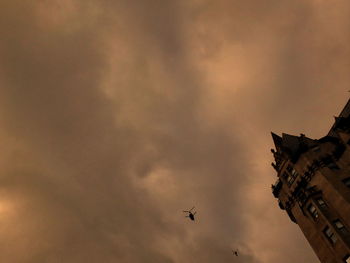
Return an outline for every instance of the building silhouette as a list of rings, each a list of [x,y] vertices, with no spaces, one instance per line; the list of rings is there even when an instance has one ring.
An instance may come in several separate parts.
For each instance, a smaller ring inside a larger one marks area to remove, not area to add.
[[[296,136],[285,134],[281,136],[271,133],[276,148],[271,150],[274,156],[275,162],[271,164],[277,172],[278,179],[272,187],[272,193],[278,200],[279,207],[287,213],[291,221],[298,225],[318,257],[322,263],[350,263],[350,99],[339,116],[335,117],[335,121],[329,132],[325,137],[318,139],[310,139],[303,134]]]

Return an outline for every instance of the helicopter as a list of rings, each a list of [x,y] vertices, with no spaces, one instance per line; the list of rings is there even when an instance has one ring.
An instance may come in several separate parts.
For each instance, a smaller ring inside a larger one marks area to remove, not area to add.
[[[182,211],[189,214],[185,217],[189,217],[193,222],[195,220],[194,216],[196,213],[197,212],[192,212],[192,210],[196,207],[192,207],[191,209],[187,211]]]

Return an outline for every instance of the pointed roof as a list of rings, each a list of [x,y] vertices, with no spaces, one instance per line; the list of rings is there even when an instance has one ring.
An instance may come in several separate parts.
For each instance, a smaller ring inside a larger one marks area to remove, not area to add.
[[[281,137],[273,133],[271,133],[277,152],[278,152],[287,158],[289,158],[293,161],[294,160],[296,161],[301,153],[307,151],[308,149],[317,145],[317,140],[314,140],[307,137],[303,134],[299,136],[292,135],[284,133],[283,132],[282,137]]]
[[[286,153],[289,157],[289,158],[293,159],[293,157],[297,154],[300,147],[300,142],[299,137],[296,136],[283,133],[282,136],[282,145],[284,153]]]
[[[275,146],[276,149],[281,147],[282,143],[282,138],[276,134],[272,132],[271,133]]]
[[[338,137],[337,132],[336,134],[336,129],[340,123],[349,123],[350,111],[350,98],[347,103],[341,112],[338,117],[335,117],[335,122],[330,130],[327,135],[329,136]]]
[[[339,115],[339,117],[349,117],[350,115],[350,98],[347,103],[344,107],[342,111]]]

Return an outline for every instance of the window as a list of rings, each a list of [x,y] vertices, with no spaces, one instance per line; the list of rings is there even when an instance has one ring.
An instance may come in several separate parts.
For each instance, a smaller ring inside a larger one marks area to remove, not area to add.
[[[346,186],[350,188],[350,177],[345,179],[344,178],[343,182]]]
[[[350,263],[350,255],[348,255],[344,257],[344,262],[346,263]]]
[[[291,173],[294,178],[295,178],[299,175],[298,174],[294,168]]]
[[[318,214],[316,207],[312,204],[311,203],[308,207],[308,210],[313,218],[316,219],[317,219],[319,215]]]
[[[346,228],[341,221],[337,219],[338,220],[333,221],[333,222],[335,226],[339,231],[340,232],[345,235],[349,234],[348,230]]]
[[[288,173],[286,172],[283,173],[283,177],[287,180],[288,186],[291,186],[295,180],[298,175],[298,174],[294,168],[293,170],[293,167],[289,165],[288,165],[287,169]]]
[[[325,231],[323,231],[326,236],[331,243],[334,244],[336,243],[337,239],[336,235],[335,235],[331,229],[327,226],[324,230]]]
[[[304,174],[304,176],[310,178],[311,177],[311,173],[308,171],[307,170]]]
[[[327,206],[323,199],[322,198],[318,198],[317,200],[316,198],[316,201],[319,206],[319,207],[324,208],[328,207]]]
[[[297,199],[300,207],[302,207],[306,202],[308,197],[306,195],[304,191],[300,191],[298,195],[297,194]]]
[[[295,178],[290,174],[286,172],[284,172],[282,176],[284,177],[287,182],[288,186],[289,186],[294,182]]]
[[[293,183],[295,179],[292,175],[288,175],[287,180],[287,182],[289,186],[293,184],[291,183]]]
[[[316,146],[312,148],[313,152],[319,152],[321,148],[318,146]]]

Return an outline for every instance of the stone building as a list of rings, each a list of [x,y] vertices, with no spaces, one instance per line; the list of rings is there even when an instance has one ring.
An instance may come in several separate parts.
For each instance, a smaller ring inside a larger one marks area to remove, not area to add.
[[[272,187],[273,196],[277,198],[279,207],[286,212],[290,219],[299,226],[308,241],[322,263],[350,263],[350,99],[335,121],[329,132],[325,137],[318,139],[310,139],[303,134],[296,136],[285,134],[281,136],[271,133],[276,148],[271,150],[274,156],[275,162],[271,164],[277,172],[278,179]]]

